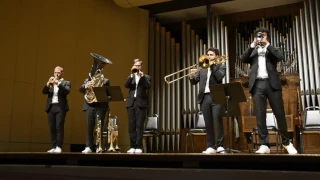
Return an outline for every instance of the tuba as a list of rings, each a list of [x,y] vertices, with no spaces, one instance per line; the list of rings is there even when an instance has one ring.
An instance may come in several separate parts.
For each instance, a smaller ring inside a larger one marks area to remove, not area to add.
[[[94,53],[89,53],[94,57],[94,61],[92,66],[91,71],[89,74],[89,78],[88,81],[91,81],[93,85],[93,87],[102,87],[104,83],[104,75],[102,74],[102,70],[105,64],[112,64],[112,62],[104,57]],[[92,87],[88,87],[84,96],[86,102],[90,104],[96,102],[97,102],[97,100]]]

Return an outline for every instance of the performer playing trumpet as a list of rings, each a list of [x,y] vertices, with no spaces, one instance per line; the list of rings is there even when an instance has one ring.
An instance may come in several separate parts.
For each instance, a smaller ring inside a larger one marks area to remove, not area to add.
[[[144,125],[144,121],[146,116],[146,110],[149,106],[148,96],[146,90],[151,87],[151,77],[143,73],[142,68],[142,61],[135,58],[133,67],[131,69],[131,74],[127,79],[125,83],[125,87],[129,89],[129,94],[127,98],[127,104],[126,104],[128,115],[129,126],[130,148],[127,152],[130,153],[142,153],[142,138]]]
[[[58,153],[62,153],[62,148],[64,137],[64,126],[65,118],[67,111],[69,111],[67,96],[70,93],[71,85],[70,81],[63,80],[63,67],[57,66],[54,70],[54,76],[49,78],[48,82],[47,82],[42,91],[42,93],[48,95],[45,112],[47,112],[49,125],[50,129],[52,148],[47,152],[54,153],[52,152]]]

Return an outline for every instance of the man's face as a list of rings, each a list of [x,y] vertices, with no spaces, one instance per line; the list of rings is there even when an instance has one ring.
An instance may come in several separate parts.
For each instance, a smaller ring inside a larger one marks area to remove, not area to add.
[[[213,59],[217,57],[214,51],[208,51],[207,53],[207,57],[208,55],[210,59]]]
[[[63,74],[63,71],[62,73],[61,68],[57,67],[54,69],[54,75],[57,79],[61,79]]]
[[[139,71],[142,70],[142,62],[138,62],[140,61],[136,62],[135,61],[134,65]]]

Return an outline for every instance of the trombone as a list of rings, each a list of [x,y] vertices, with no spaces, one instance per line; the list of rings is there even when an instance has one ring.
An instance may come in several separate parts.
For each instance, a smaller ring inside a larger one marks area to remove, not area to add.
[[[178,71],[168,75],[164,77],[165,82],[168,84],[170,84],[181,79],[190,75],[189,73],[183,76],[177,78],[170,81],[166,79],[177,74],[181,72],[185,71],[189,69],[196,68],[198,66],[202,69],[206,69],[210,67],[210,62],[217,65],[217,64],[221,64],[227,61],[228,57],[229,56],[220,56],[213,59],[210,59],[209,56],[205,55],[201,55],[198,60],[198,64],[195,64],[186,68],[182,69]],[[199,69],[193,73],[195,73],[201,70]]]

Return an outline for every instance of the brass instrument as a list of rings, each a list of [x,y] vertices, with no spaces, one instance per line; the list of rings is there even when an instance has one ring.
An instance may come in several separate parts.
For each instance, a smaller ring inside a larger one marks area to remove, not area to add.
[[[104,57],[94,53],[90,53],[94,58],[94,60],[91,71],[89,74],[89,79],[87,80],[92,82],[92,86],[88,87],[84,96],[86,102],[90,104],[96,102],[97,102],[97,100],[93,90],[93,87],[102,87],[104,83],[104,75],[102,74],[102,70],[105,64],[112,64],[112,62]]]
[[[103,151],[102,146],[102,122],[100,118],[99,120],[99,115],[97,115],[96,122],[96,127],[95,131],[96,133],[95,132],[96,138],[96,145],[98,146],[96,150],[97,153],[101,153]]]
[[[174,82],[190,75],[191,74],[187,74],[181,77],[176,78],[176,79],[170,81],[166,79],[179,73],[187,70],[190,69],[196,68],[197,66],[200,67],[195,73],[199,71],[201,70],[199,69],[206,69],[210,67],[210,62],[217,65],[218,64],[222,64],[227,61],[228,57],[229,56],[220,56],[213,59],[210,59],[209,56],[205,55],[201,55],[198,60],[198,64],[195,64],[193,65],[178,71],[168,75],[164,77],[165,82],[168,84],[170,84]]]
[[[108,133],[108,142],[110,145],[108,151],[110,152],[114,152],[118,151],[118,153],[120,149],[118,145],[118,127],[117,118],[118,117],[114,116],[111,117],[109,113]],[[116,141],[116,144],[114,148],[114,145],[114,141]]]
[[[258,40],[258,45],[262,47],[262,49],[265,45],[264,41],[263,43],[262,40],[264,38],[264,34],[260,32],[258,32],[256,36],[257,42]]]
[[[57,80],[57,79],[58,78],[54,77],[51,79],[50,77],[49,84],[49,88],[52,88],[54,86],[53,83],[53,82]]]
[[[131,69],[132,75],[134,73],[138,73],[139,71],[136,67],[132,67]]]

